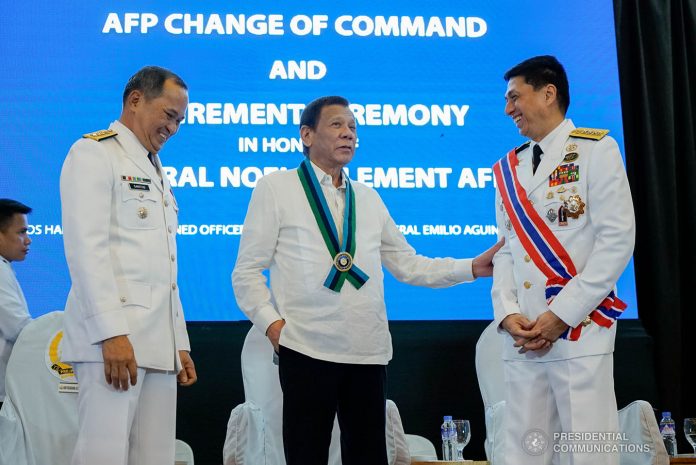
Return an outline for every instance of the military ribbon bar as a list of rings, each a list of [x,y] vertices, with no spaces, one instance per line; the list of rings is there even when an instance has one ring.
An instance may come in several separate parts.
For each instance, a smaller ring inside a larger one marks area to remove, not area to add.
[[[577,273],[574,263],[568,253],[534,208],[527,196],[526,192],[519,182],[516,171],[519,160],[514,149],[494,165],[493,171],[505,209],[512,225],[523,247],[536,266],[547,278],[545,297],[548,305],[555,297]],[[581,324],[574,328],[568,328],[560,338],[574,341],[579,339],[582,329],[590,320],[605,328],[609,328],[626,308],[626,304],[616,297],[612,290],[609,295],[590,314]]]
[[[356,221],[354,191],[348,177],[344,174],[346,181],[346,193],[343,223],[343,240],[339,241],[337,229],[320,185],[309,160],[305,159],[298,168],[297,172],[304,191],[322,236],[333,261],[333,265],[325,281],[324,286],[338,293],[347,279],[356,289],[360,289],[369,278],[366,274],[355,265],[354,260],[356,245],[355,235]]]

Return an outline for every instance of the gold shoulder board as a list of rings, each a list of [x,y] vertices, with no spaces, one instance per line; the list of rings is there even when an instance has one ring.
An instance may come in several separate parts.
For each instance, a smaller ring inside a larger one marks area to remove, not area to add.
[[[117,135],[116,132],[110,129],[101,130],[83,135],[83,138],[88,138],[93,140],[98,141],[104,140]]]
[[[529,141],[528,141],[523,144],[515,148],[515,153],[518,154],[522,151],[526,149],[530,146],[531,142]]]
[[[598,140],[600,140],[607,135],[610,131],[606,129],[582,128],[577,128],[571,132],[568,136],[579,138]]]

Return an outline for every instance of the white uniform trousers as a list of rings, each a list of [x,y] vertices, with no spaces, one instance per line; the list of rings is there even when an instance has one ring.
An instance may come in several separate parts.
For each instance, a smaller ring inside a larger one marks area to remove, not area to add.
[[[72,460],[72,465],[172,465],[175,461],[176,407],[177,384],[174,372],[137,368],[137,385],[129,387],[128,391],[118,391],[106,383],[103,363],[73,363],[79,385],[78,404],[78,437]]]
[[[588,435],[569,441],[558,433],[618,433],[618,416],[613,377],[613,353],[546,362],[504,361],[506,397],[503,438],[505,449],[504,457],[506,465],[619,465],[619,455],[611,450],[617,443],[616,438],[604,436],[600,442],[596,436],[588,441]]]

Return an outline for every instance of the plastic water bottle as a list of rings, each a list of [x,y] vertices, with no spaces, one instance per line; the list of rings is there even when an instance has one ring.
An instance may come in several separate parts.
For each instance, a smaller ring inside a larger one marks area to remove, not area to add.
[[[443,416],[443,423],[441,427],[442,449],[443,460],[448,461],[456,460],[455,446],[456,438],[456,431],[454,423],[452,420],[452,416]]]
[[[676,438],[675,423],[671,416],[671,412],[667,411],[662,413],[662,418],[659,425],[660,432],[663,439],[668,456],[677,456],[677,443]]]

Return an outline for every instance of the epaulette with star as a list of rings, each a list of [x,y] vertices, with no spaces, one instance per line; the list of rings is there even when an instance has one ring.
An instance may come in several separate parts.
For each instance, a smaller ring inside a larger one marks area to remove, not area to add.
[[[531,141],[528,141],[515,148],[515,153],[518,154],[529,147],[531,143]]]
[[[598,141],[607,135],[610,131],[606,129],[582,128],[575,128],[568,136],[579,138],[596,140]]]
[[[100,130],[95,132],[84,134],[82,138],[88,138],[97,141],[101,141],[112,137],[117,135],[117,133],[109,128],[104,130]]]

